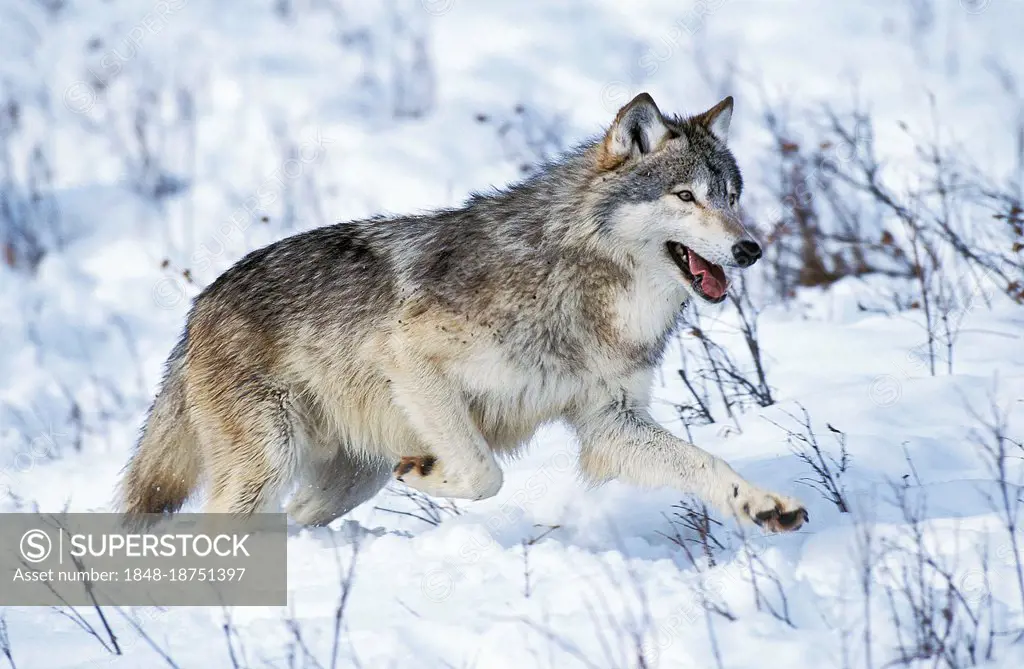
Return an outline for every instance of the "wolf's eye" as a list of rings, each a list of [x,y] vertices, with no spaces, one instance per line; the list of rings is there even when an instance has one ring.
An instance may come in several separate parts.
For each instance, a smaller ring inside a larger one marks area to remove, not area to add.
[[[677,193],[677,195],[682,201],[687,202],[694,202],[695,200],[694,194],[689,190],[682,190]]]
[[[731,206],[735,206],[737,201],[737,195],[734,193],[729,195],[729,205]]]

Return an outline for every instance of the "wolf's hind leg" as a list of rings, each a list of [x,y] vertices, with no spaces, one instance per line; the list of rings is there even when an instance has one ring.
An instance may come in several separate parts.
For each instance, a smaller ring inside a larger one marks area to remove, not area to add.
[[[332,458],[326,460],[316,459],[306,464],[299,487],[287,505],[287,513],[297,523],[304,525],[325,525],[345,514],[377,494],[390,479],[391,465],[383,460],[374,460],[351,453],[343,444],[339,444]]]
[[[283,491],[293,480],[296,469],[298,443],[302,438],[295,422],[288,412],[286,393],[261,382],[250,380],[227,387],[227,380],[211,393],[197,393],[194,419],[200,442],[205,445],[204,462],[210,481],[210,496],[205,507],[208,513],[249,514],[274,510]]]

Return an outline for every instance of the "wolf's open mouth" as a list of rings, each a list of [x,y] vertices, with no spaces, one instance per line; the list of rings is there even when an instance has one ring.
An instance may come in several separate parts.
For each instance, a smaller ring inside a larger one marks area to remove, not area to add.
[[[728,282],[722,267],[708,261],[684,245],[674,242],[668,242],[667,247],[669,254],[691,286],[702,298],[713,303],[719,303],[725,299],[728,286]]]

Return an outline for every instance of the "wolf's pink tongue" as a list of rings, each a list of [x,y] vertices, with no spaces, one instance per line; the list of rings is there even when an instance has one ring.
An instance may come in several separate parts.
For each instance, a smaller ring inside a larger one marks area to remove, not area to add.
[[[725,294],[727,287],[727,281],[723,269],[719,266],[709,262],[690,249],[688,255],[690,272],[699,279],[704,294],[713,299],[718,299]]]

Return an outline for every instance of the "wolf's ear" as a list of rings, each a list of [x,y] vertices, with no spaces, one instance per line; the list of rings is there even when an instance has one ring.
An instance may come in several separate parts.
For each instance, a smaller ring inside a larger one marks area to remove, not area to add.
[[[702,125],[706,128],[716,137],[724,142],[728,139],[728,134],[733,108],[733,100],[732,96],[728,96],[710,109],[692,118],[692,120]]]
[[[603,169],[613,169],[630,158],[653,152],[672,134],[654,101],[648,93],[641,93],[619,110],[614,122],[604,138],[599,154],[599,166]]]

